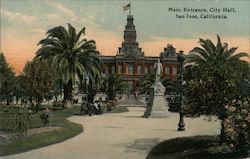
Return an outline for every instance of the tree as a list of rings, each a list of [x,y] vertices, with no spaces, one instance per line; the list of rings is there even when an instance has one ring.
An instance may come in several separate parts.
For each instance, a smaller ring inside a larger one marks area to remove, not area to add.
[[[27,62],[23,71],[23,74],[21,74],[21,86],[23,89],[27,98],[28,98],[31,103],[33,103],[33,99],[36,102],[37,106],[41,103],[44,98],[54,90],[55,82],[53,68],[52,70],[47,60],[44,59],[42,60],[34,58],[32,62]]]
[[[226,116],[224,105],[230,101],[234,98],[236,98],[240,95],[238,87],[241,82],[246,76],[249,72],[249,68],[247,62],[240,59],[242,57],[249,57],[247,53],[235,53],[237,48],[235,47],[229,49],[226,43],[222,44],[219,36],[217,36],[218,41],[216,46],[208,39],[206,40],[200,39],[199,43],[201,44],[202,48],[196,47],[188,54],[186,62],[189,66],[186,71],[187,76],[186,78],[187,84],[187,88],[186,93],[187,103],[186,112],[188,116],[213,115],[217,116],[218,118],[222,120],[221,141],[223,143],[223,136],[224,130],[223,126],[224,120]]]
[[[102,81],[101,84],[100,89],[102,92],[107,93],[107,95],[110,101],[111,100],[115,100],[115,98],[116,94],[121,93],[119,94],[123,93],[127,93],[128,91],[128,85],[124,82],[122,80],[119,76],[119,75],[110,74],[106,77],[102,77]]]
[[[154,73],[150,73],[150,74],[145,75],[143,82],[139,85],[139,92],[143,94],[148,92],[149,88],[152,86],[155,81],[155,77]]]
[[[179,88],[178,83],[174,81],[170,78],[169,77],[165,77],[162,79],[162,83],[163,85],[166,89],[165,91],[165,95],[170,94],[174,94],[172,93],[176,94],[179,93]]]
[[[16,98],[16,104],[18,104],[19,100],[20,99],[24,99],[25,97],[25,89],[24,91],[25,86],[22,87],[23,83],[22,75],[18,75],[18,77],[17,75],[15,79],[14,90],[14,95]]]
[[[12,101],[14,94],[15,78],[15,74],[13,70],[6,61],[5,57],[4,57],[3,53],[0,53],[0,101],[6,101],[7,105]]]
[[[84,75],[89,75],[93,79],[100,76],[100,66],[99,53],[96,49],[95,40],[80,39],[81,35],[85,33],[85,28],[82,28],[77,34],[74,27],[70,24],[68,24],[68,30],[61,26],[55,27],[47,31],[47,38],[41,40],[38,44],[43,46],[37,51],[36,58],[53,58],[52,62],[58,73],[61,78],[63,84],[64,98],[63,102],[72,101],[72,94],[73,86],[77,77],[80,81]]]

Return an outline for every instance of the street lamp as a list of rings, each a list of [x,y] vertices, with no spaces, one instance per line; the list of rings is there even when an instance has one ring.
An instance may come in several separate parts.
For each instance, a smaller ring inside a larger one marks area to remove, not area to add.
[[[179,55],[178,53],[177,59],[180,63],[180,87],[181,85],[180,92],[180,96],[181,104],[180,102],[179,112],[180,118],[178,126],[179,126],[178,129],[178,131],[185,131],[185,125],[183,117],[184,117],[184,110],[183,95],[183,76],[184,66],[185,56],[183,55],[183,51],[180,51]]]
[[[90,79],[88,75],[85,76],[86,84],[86,104],[89,116],[93,115],[91,113],[90,103],[89,105],[88,101],[88,89],[89,81]]]
[[[86,101],[88,104],[88,90],[89,80],[90,80],[88,75],[85,76],[86,86]]]

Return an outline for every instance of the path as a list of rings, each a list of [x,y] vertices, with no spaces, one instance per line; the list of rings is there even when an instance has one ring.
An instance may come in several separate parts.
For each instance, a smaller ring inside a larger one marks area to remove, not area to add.
[[[142,102],[135,98],[136,97],[132,94],[128,94],[130,95],[125,95],[125,97],[120,103],[119,101],[119,106],[123,106],[134,107],[134,106],[141,107],[145,107],[146,104]]]
[[[209,134],[214,135],[219,133],[219,122],[211,122],[205,121],[201,118],[191,119],[185,119],[186,127],[187,130],[183,132],[176,131],[179,117],[178,114],[174,114],[169,118],[161,119],[149,118],[147,119],[139,117],[144,113],[144,108],[133,107],[129,107],[130,112],[115,114],[107,114],[99,116],[91,116],[93,117],[85,116],[84,117],[78,116],[70,117],[70,121],[82,124],[84,127],[84,132],[69,140],[56,144],[19,154],[0,158],[1,159],[145,159],[146,156],[150,149],[158,143],[166,139],[184,136],[201,135]]]

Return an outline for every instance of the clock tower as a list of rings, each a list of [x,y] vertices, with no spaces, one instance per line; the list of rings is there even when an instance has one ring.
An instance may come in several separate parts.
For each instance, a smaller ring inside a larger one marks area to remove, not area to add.
[[[134,18],[133,19],[133,15],[127,15],[127,24],[125,25],[124,36],[124,41],[122,42],[122,46],[120,47],[118,51],[118,55],[119,55],[127,57],[131,57],[144,56],[144,53],[143,53],[141,48],[139,48],[139,44],[136,40],[137,34],[136,36],[136,31],[135,26],[133,22]]]

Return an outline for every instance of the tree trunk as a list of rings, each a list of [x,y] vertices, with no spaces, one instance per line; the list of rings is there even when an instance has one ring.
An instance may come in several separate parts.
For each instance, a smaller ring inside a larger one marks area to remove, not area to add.
[[[221,122],[221,126],[220,139],[220,143],[221,145],[225,143],[226,141],[225,127],[224,123],[225,121],[225,119],[222,119]]]
[[[9,106],[10,104],[10,102],[8,98],[6,101],[6,105]]]
[[[59,96],[55,95],[55,102],[58,102],[58,97]]]
[[[72,102],[72,89],[73,91],[72,81],[71,80],[66,84],[64,84],[63,88],[64,86],[64,95],[63,104],[64,104],[68,101]]]
[[[16,105],[17,105],[19,101],[19,97],[17,95],[16,97]]]

